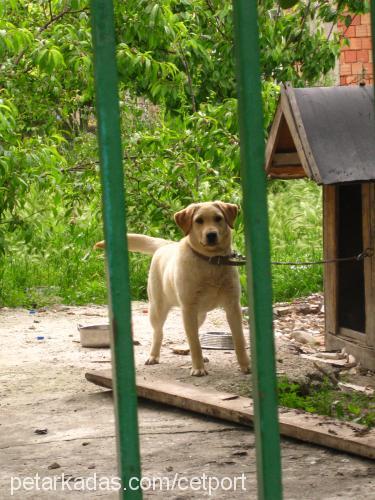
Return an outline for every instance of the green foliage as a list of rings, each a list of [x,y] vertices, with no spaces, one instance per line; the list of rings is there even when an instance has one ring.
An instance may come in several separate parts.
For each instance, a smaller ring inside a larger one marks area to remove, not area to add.
[[[326,378],[320,386],[311,388],[306,395],[306,387],[302,388],[299,384],[291,382],[286,378],[281,378],[278,382],[279,405],[283,406],[328,416],[342,420],[354,421],[367,426],[371,428],[375,426],[375,398],[360,393],[352,392],[342,392],[332,385]]]
[[[11,0],[0,4],[0,253],[6,253],[0,263],[1,299],[10,304],[10,274],[17,281],[19,289],[59,282],[60,294],[66,301],[103,300],[104,294],[96,291],[78,297],[74,290],[74,271],[70,280],[69,262],[76,262],[71,269],[90,269],[91,256],[82,261],[95,239],[100,238],[100,192],[95,134],[93,70],[88,0],[51,0],[29,1]],[[170,213],[195,200],[223,199],[239,203],[241,198],[232,33],[232,2],[213,0],[166,0],[162,1],[131,0],[115,2],[117,51],[119,73],[129,229],[169,237],[179,236]],[[347,8],[354,15],[367,6],[357,0],[329,2],[298,2],[290,9],[282,10],[277,0],[259,1],[259,17],[265,133],[272,121],[281,81],[289,80],[296,85],[315,84],[333,67],[340,42],[333,29],[327,35],[322,24],[328,21],[333,26],[339,17],[349,23]],[[281,184],[270,185],[270,209],[273,257],[279,260],[314,257],[320,250],[319,220],[310,211],[320,203],[316,187],[302,187],[307,192],[298,199],[298,188],[290,188],[296,196],[293,208],[283,209],[289,198]],[[284,269],[274,269],[275,298],[286,298],[318,289],[321,284],[321,270],[300,269],[292,273]],[[237,247],[242,247],[242,217],[237,222]],[[139,277],[144,272],[145,260],[134,261]],[[11,273],[25,273],[34,284],[30,284]],[[303,215],[306,210],[309,222],[303,239]],[[137,279],[139,294],[144,294],[144,277]],[[81,288],[90,289],[90,280],[82,277]],[[22,255],[28,255],[28,269],[22,265]],[[293,219],[285,220],[287,211],[294,212]],[[297,245],[291,243],[297,233],[300,239]],[[52,269],[47,273],[43,262],[48,262]],[[42,275],[37,270],[38,261],[43,268]]]

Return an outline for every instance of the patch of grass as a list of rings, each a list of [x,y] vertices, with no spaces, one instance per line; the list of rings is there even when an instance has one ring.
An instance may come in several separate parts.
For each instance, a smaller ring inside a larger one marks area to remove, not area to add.
[[[82,305],[90,303],[101,304],[106,304],[108,301],[105,274],[105,263],[102,255],[91,255],[85,259],[80,247],[74,252],[70,252],[69,258],[65,255],[47,260],[41,259],[39,255],[34,256],[6,258],[6,263],[0,277],[0,306],[23,307],[33,308],[62,303],[73,305]],[[148,257],[130,256],[130,271],[131,275],[130,286],[133,300],[144,300],[146,296],[147,272],[149,266]]]
[[[271,182],[269,189],[268,199],[271,246],[271,260],[282,262],[305,262],[322,260],[323,251],[322,234],[322,211],[321,188],[311,181],[305,180]],[[273,292],[275,301],[287,301],[316,292],[321,291],[323,286],[323,265],[308,266],[278,265],[272,265]]]
[[[94,243],[102,238],[98,229],[90,227],[86,230],[76,226],[72,228],[65,228],[56,223],[54,231],[47,231],[39,238],[43,240],[33,251],[26,250],[23,244],[19,243],[13,246],[12,252],[0,257],[0,306],[21,307],[35,308],[60,303],[75,305],[82,305],[90,303],[103,304],[108,302],[106,283],[104,252],[91,249]],[[146,297],[147,275],[149,264],[149,257],[131,253],[129,263],[131,280],[130,281],[131,292],[133,300],[141,300]]]
[[[268,186],[268,206],[271,253],[271,262],[313,262],[322,260],[323,253],[322,220],[322,195],[321,188],[311,181],[304,179],[289,181],[271,181]],[[308,266],[271,264],[273,292],[273,300],[277,302],[288,301],[323,290],[323,266],[320,264]],[[245,269],[241,268],[240,273],[241,284],[243,289],[242,300],[243,305],[247,304],[246,281]],[[241,231],[234,233],[234,240],[235,248],[244,253],[243,235]]]
[[[290,381],[286,378],[281,378],[278,382],[278,388],[279,404],[285,407],[299,409],[311,413],[328,416],[342,420],[351,421],[364,425],[370,428],[375,426],[375,398],[356,392],[344,392],[339,390],[331,384],[328,379],[324,379],[321,385],[312,387],[306,395],[306,387],[302,387],[298,384]]]
[[[71,221],[66,220],[63,206],[54,206],[55,201],[35,192],[33,205],[51,207],[43,213],[43,223],[30,233],[30,237],[27,247],[17,233],[12,234],[10,250],[0,257],[0,306],[43,306],[58,302],[69,304],[107,303],[107,296],[103,252],[92,250],[93,244],[102,238],[100,214],[95,212],[94,205],[73,210]],[[278,181],[269,183],[269,208],[272,260],[285,261],[318,260],[322,255],[321,200],[320,188],[311,182],[303,180],[294,182]],[[322,290],[322,266],[301,267],[287,266],[272,266],[274,301],[286,301]],[[130,254],[131,290],[133,300],[146,300],[147,276],[150,258],[138,254]],[[239,230],[234,233],[236,248],[243,252],[243,235],[240,215]],[[244,290],[242,301],[245,306],[247,299],[245,270],[241,269],[241,282]],[[168,237],[161,226],[155,234]],[[143,230],[138,227],[129,227],[135,232]]]

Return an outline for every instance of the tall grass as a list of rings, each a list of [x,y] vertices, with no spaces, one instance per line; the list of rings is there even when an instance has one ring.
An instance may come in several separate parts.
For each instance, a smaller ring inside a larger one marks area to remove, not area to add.
[[[294,180],[290,181],[278,181],[270,184],[268,200],[269,204],[269,215],[271,246],[271,261],[281,261],[300,262],[321,260],[323,252],[322,235],[322,211],[321,188],[311,181],[303,180]],[[272,265],[274,298],[278,301],[289,300],[293,298],[322,290],[322,282],[323,270],[322,265],[305,266],[281,265]]]
[[[94,215],[90,206],[81,209],[79,217],[73,217],[70,223],[54,209],[43,213],[43,223],[37,233],[32,235],[27,247],[15,233],[12,250],[0,258],[0,306],[15,306],[38,307],[56,303],[77,304],[96,303],[101,304],[107,301],[104,257],[102,252],[93,250],[92,245],[102,238],[100,219]],[[308,181],[278,181],[269,183],[269,213],[272,257],[273,261],[300,261],[321,259],[322,253],[322,217],[320,188]],[[322,266],[301,267],[287,266],[272,266],[274,301],[287,301],[322,289]],[[134,300],[146,299],[147,272],[150,258],[137,254],[130,255],[131,291]],[[240,231],[235,236],[235,242],[238,249],[243,249],[243,236]],[[244,285],[247,279],[242,270],[241,280]],[[50,200],[44,199],[47,206]],[[243,302],[247,301],[245,292]]]

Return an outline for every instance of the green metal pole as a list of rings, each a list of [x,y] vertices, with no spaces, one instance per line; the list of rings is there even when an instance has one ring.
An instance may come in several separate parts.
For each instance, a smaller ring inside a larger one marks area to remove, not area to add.
[[[256,0],[233,0],[237,70],[237,81],[239,104],[239,115],[241,154],[241,174],[242,178],[246,247],[249,258],[247,266],[250,312],[251,344],[251,355],[254,390],[255,422],[257,459],[258,499],[277,500],[282,498],[280,446],[277,399],[277,390],[273,330],[272,292],[266,190],[266,181],[264,169],[264,142],[258,31]]]
[[[141,489],[131,490],[128,486],[136,488],[140,479],[140,462],[137,411],[137,400],[133,346],[131,330],[131,309],[129,285],[128,255],[127,251],[124,183],[117,84],[117,72],[115,54],[113,7],[113,0],[91,0],[92,35],[94,51],[96,98],[102,186],[103,194],[104,230],[106,242],[107,270],[109,285],[109,305],[112,336],[112,361],[114,396],[117,431],[117,444],[119,468],[123,488],[119,497],[126,499],[142,499]]]
[[[375,0],[371,0],[371,22],[372,42],[372,48],[373,68],[372,75],[374,87],[374,94],[375,92],[375,78],[374,74],[375,66]]]

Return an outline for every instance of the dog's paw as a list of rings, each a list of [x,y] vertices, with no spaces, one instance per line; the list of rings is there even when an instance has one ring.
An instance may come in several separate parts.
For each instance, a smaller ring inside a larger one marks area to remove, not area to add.
[[[247,374],[251,373],[251,370],[249,365],[244,365],[240,367],[242,373]]]
[[[151,365],[158,364],[159,362],[159,358],[154,356],[149,356],[149,358],[145,361],[145,365]]]
[[[191,368],[190,374],[192,375],[190,376],[194,376],[201,377],[207,375],[209,375],[208,374],[207,370],[203,367],[204,368]]]

